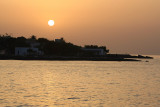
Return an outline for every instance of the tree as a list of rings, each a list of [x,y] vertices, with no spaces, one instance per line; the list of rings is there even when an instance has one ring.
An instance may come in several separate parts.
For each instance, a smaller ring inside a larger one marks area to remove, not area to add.
[[[33,36],[32,34],[31,39],[36,40],[36,36],[34,34]]]

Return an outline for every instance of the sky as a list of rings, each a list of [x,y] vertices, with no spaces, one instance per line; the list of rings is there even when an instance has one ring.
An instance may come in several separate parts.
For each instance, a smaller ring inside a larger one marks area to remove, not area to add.
[[[66,41],[74,44],[83,46],[86,45],[103,45],[110,49],[110,53],[137,54],[144,54],[148,55],[153,54],[160,54],[160,0],[0,0],[0,34],[4,34],[7,33],[12,35],[15,37],[22,36],[29,37],[34,34],[38,38],[43,37],[47,38],[51,40],[63,37]],[[55,26],[48,26],[48,21],[51,19],[55,21]]]

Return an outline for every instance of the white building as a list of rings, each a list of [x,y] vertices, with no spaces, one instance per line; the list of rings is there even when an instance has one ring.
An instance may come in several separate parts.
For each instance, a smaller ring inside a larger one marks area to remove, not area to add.
[[[105,53],[104,49],[98,48],[93,49],[95,48],[83,48],[82,50],[86,52],[93,53],[94,55],[98,55],[101,56],[106,55],[106,51]]]
[[[22,47],[16,47],[15,50],[15,56],[21,56],[34,55],[42,55],[43,53],[41,50],[40,52],[38,48]]]
[[[34,56],[43,55],[43,52],[38,49],[37,47],[40,46],[40,43],[36,42],[36,40],[32,39],[30,39],[25,42],[31,46],[29,47],[16,47],[15,50],[15,56],[28,56],[29,55]]]

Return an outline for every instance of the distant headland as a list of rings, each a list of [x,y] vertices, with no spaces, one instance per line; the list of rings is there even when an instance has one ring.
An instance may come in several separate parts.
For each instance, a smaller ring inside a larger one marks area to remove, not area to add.
[[[152,59],[153,57],[138,55],[122,54],[113,54],[109,53],[109,49],[106,48],[106,46],[88,45],[83,46],[85,47],[74,45],[73,43],[67,42],[62,38],[53,40],[49,40],[45,38],[35,38],[37,37],[33,35],[29,38],[26,38],[22,36],[20,37],[13,37],[7,34],[4,35],[0,35],[0,60],[8,60],[12,59],[17,60],[78,60],[97,61],[140,61],[140,60],[136,58],[147,58]]]

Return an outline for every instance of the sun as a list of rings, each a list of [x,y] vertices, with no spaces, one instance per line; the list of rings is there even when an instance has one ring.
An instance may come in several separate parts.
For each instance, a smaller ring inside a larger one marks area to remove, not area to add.
[[[55,20],[49,20],[48,23],[49,26],[53,26],[55,24],[54,21]]]

